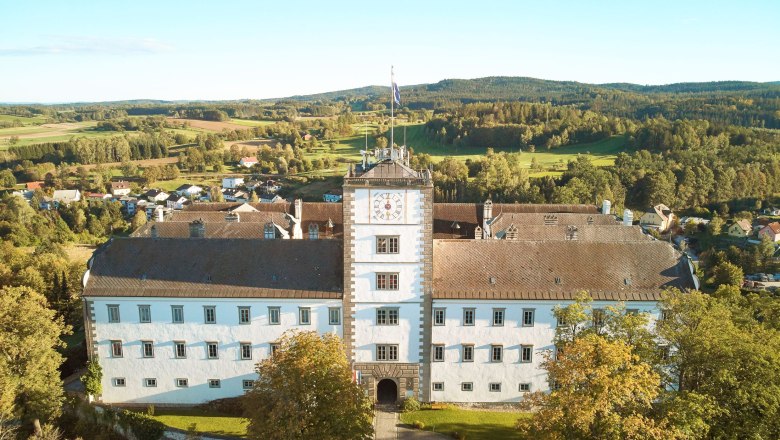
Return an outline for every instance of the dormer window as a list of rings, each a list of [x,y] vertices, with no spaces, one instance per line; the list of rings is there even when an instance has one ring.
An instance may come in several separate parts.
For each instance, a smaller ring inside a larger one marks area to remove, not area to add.
[[[554,282],[555,280],[555,284],[559,285],[562,284],[562,281],[560,277],[555,277]]]
[[[276,233],[275,228],[273,223],[266,223],[264,226],[264,238],[267,239],[275,239],[276,237]]]
[[[513,224],[512,223],[508,229],[507,228],[506,235],[506,239],[509,240],[517,240],[518,236],[518,231],[517,227]]]
[[[309,239],[313,240],[317,240],[319,237],[319,226],[316,224],[309,224],[308,229]]]

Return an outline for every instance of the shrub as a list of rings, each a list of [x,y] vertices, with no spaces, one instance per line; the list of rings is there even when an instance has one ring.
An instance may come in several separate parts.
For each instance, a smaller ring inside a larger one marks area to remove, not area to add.
[[[153,404],[149,404],[147,407],[146,415],[153,416],[155,415],[155,407]]]
[[[465,433],[453,432],[452,435],[453,438],[457,440],[466,440],[466,436]]]
[[[101,383],[103,374],[102,369],[96,357],[89,361],[88,361],[85,374],[81,378],[81,379],[85,387],[86,393],[89,395],[96,396],[102,394],[102,387]]]
[[[403,401],[402,409],[404,413],[405,412],[417,411],[421,409],[421,405],[419,401],[415,398],[413,397],[409,397]]]
[[[137,438],[147,440],[158,440],[162,438],[165,430],[165,425],[145,414],[125,410],[121,411],[117,414],[120,425],[131,430]]]
[[[417,420],[413,422],[413,427],[421,430],[425,428],[425,424],[422,422],[418,420]]]

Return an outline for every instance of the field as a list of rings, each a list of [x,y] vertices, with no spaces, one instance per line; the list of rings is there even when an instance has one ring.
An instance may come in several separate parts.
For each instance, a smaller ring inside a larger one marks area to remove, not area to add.
[[[464,434],[466,439],[471,440],[520,439],[519,435],[514,427],[518,419],[524,415],[518,412],[489,411],[477,410],[468,410],[456,408],[449,408],[438,410],[424,410],[402,413],[400,417],[402,423],[411,424],[417,421],[424,423],[426,430],[447,434],[457,433]]]
[[[172,118],[167,118],[171,121],[174,121],[180,123],[188,123],[190,127],[207,131],[219,132],[225,129],[233,130],[234,129],[246,129],[248,125],[245,123],[248,121],[242,121],[242,123],[237,123],[229,121],[217,122],[219,121],[208,121],[192,119]]]

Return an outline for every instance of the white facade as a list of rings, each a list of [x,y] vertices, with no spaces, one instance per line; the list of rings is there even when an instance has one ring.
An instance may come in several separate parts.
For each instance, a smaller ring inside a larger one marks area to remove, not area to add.
[[[233,189],[238,187],[244,184],[244,178],[242,177],[226,177],[222,179],[222,187],[225,188]]]
[[[518,402],[528,392],[549,390],[546,374],[541,368],[545,352],[552,352],[557,321],[553,313],[554,307],[570,305],[573,301],[498,301],[472,300],[468,301],[434,300],[432,311],[445,310],[445,325],[437,325],[433,319],[431,351],[438,345],[444,346],[444,359],[440,362],[431,354],[431,400],[447,402]],[[650,313],[652,322],[658,317],[657,305],[653,302],[630,302],[627,308]],[[466,309],[474,311],[474,325],[464,324],[464,313]],[[493,317],[494,311],[503,311],[503,325],[494,325]],[[473,361],[464,360],[464,346],[473,346]],[[533,312],[533,324],[523,325],[523,311]],[[531,348],[530,361],[521,359],[521,351],[524,346]],[[596,309],[616,304],[612,302],[595,301],[590,305]],[[492,358],[493,347],[501,347],[501,360],[495,362]],[[500,391],[491,390],[490,384],[500,384]],[[520,384],[528,384],[528,391],[520,391]],[[464,384],[471,384],[471,391],[464,390]],[[442,389],[438,392],[436,384],[441,384]]]
[[[192,404],[239,395],[243,392],[244,380],[255,380],[255,364],[269,356],[271,347],[284,332],[292,329],[315,330],[321,333],[332,332],[342,336],[341,300],[331,300],[184,298],[158,298],[124,297],[120,298],[94,298],[90,305],[94,315],[94,343],[103,371],[103,388],[102,401],[108,403],[163,403]],[[250,324],[239,323],[239,307],[250,307]],[[279,307],[280,324],[269,324],[269,311],[270,307]],[[182,306],[184,323],[174,323],[172,306]],[[109,322],[109,306],[118,306],[120,322]],[[301,308],[310,308],[310,324],[299,323]],[[122,357],[112,356],[112,341],[122,341]],[[176,357],[175,342],[185,342],[186,358]],[[141,322],[140,306],[149,306],[151,322]],[[205,307],[213,307],[215,311],[215,323],[207,325]],[[218,350],[217,358],[209,358],[206,344],[216,342]],[[242,359],[242,343],[251,343],[251,359]],[[144,357],[143,341],[153,343],[153,357]],[[330,324],[330,308],[339,310],[339,324]],[[187,379],[187,387],[177,386],[177,379]],[[146,386],[146,379],[155,379],[156,387]],[[219,387],[210,386],[210,380],[219,379]],[[124,379],[124,386],[119,385],[115,379]]]
[[[421,210],[422,198],[421,192],[415,189],[363,188],[355,190],[352,212],[354,212],[353,226],[354,246],[353,278],[349,281],[354,287],[354,362],[382,362],[415,363],[420,362],[420,322],[423,293],[421,275],[423,259],[419,243],[423,232]],[[398,324],[377,325],[377,312],[378,308],[393,308],[398,310]],[[398,237],[397,253],[377,253],[377,237]],[[377,359],[377,345],[398,345],[398,359],[385,361]],[[397,287],[390,289],[379,289],[377,285],[377,274],[397,274]],[[382,206],[378,214],[374,208],[377,203]],[[392,212],[388,218],[383,218],[385,210]],[[391,210],[384,209],[389,202]]]

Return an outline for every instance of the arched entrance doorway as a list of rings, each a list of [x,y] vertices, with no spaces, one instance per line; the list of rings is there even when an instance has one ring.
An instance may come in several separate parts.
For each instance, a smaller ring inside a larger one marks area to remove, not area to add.
[[[398,395],[398,390],[396,382],[391,379],[382,379],[377,385],[377,403],[396,403]]]

